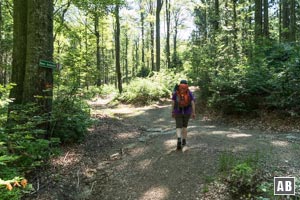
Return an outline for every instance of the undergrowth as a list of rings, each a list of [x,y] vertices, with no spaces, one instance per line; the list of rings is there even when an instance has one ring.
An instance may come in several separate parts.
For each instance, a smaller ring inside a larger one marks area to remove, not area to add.
[[[124,90],[122,94],[118,95],[116,99],[124,103],[140,105],[148,105],[154,102],[159,100],[161,98],[169,98],[172,90],[177,83],[182,79],[186,79],[186,76],[182,74],[174,72],[170,70],[163,70],[160,72],[154,73],[150,76],[145,78],[137,78],[133,80],[128,84],[124,86]]]

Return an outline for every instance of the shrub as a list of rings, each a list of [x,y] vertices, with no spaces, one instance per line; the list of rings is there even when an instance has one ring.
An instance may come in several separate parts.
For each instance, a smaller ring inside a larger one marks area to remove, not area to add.
[[[58,138],[64,143],[69,143],[78,142],[82,141],[86,133],[88,128],[91,124],[89,107],[85,101],[81,100],[78,96],[74,96],[62,94],[58,96],[53,102],[52,121],[52,137]]]
[[[159,72],[153,72],[151,76],[146,78],[137,78],[133,80],[127,85],[125,85],[123,93],[116,98],[125,103],[130,103],[134,104],[143,105],[151,104],[152,102],[157,101],[161,98],[166,97],[170,97],[171,92],[176,84],[182,79],[187,79],[184,75],[171,70],[162,70]]]
[[[148,79],[145,79],[137,78],[124,88],[124,92],[118,97],[119,100],[126,103],[129,103],[141,105],[146,105],[152,103],[153,101],[157,101],[162,97],[168,97],[169,95],[169,90],[163,85],[157,82],[154,82]]]

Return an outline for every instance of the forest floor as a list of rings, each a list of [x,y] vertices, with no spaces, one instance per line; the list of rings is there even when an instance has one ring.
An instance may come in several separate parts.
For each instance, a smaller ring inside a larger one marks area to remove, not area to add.
[[[224,184],[215,182],[220,176],[220,169],[221,159],[228,152],[236,158],[259,155],[269,172],[269,177],[280,176],[294,176],[300,179],[300,136],[299,129],[285,129],[285,133],[270,129],[262,130],[252,125],[219,123],[204,116],[199,115],[189,123],[187,145],[180,151],[176,150],[176,136],[174,126],[175,122],[171,115],[171,102],[167,99],[153,105],[144,107],[136,107],[128,105],[109,106],[109,99],[98,99],[90,103],[93,109],[92,114],[95,120],[95,124],[91,129],[85,140],[82,144],[65,147],[61,155],[52,159],[50,168],[40,171],[34,180],[30,180],[36,191],[26,199],[51,200],[77,200],[81,199],[102,200],[171,200],[184,199],[188,200],[233,199],[229,194],[228,188]],[[256,125],[261,124],[257,120]]]

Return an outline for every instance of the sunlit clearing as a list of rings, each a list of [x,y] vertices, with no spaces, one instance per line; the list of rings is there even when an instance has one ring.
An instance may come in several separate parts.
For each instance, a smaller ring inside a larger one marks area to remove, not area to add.
[[[171,149],[175,147],[177,143],[177,140],[173,139],[169,139],[171,140],[166,140],[164,143],[164,144],[166,148],[167,149]]]
[[[153,187],[149,189],[149,190],[145,192],[143,196],[140,198],[138,199],[141,200],[160,200],[167,199],[167,198],[169,194],[169,189],[165,187],[161,186],[159,187]]]
[[[251,134],[237,133],[231,133],[233,134],[228,134],[227,137],[230,138],[236,138],[247,137],[251,137],[252,135]]]
[[[281,141],[278,140],[270,142],[275,146],[282,147],[287,147],[289,143],[285,141]]]

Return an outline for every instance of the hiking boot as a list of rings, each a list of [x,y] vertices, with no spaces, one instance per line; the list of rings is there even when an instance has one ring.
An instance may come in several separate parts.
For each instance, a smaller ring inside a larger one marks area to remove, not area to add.
[[[182,146],[185,146],[186,144],[186,139],[183,139],[182,142]]]
[[[181,143],[181,139],[178,138],[177,146],[177,150],[181,150],[182,148]]]

